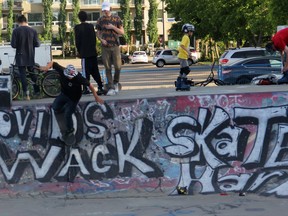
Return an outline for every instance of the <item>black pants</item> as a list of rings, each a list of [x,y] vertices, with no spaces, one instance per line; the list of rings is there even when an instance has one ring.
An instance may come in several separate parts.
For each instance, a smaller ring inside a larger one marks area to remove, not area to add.
[[[82,68],[82,73],[85,78],[89,81],[90,81],[90,74],[96,82],[98,86],[98,88],[103,88],[103,85],[99,71],[97,59],[97,56],[93,57],[84,58],[81,60]]]
[[[33,71],[33,67],[31,66],[18,66],[18,68],[19,72],[22,85],[22,89],[24,94],[26,94],[26,93],[28,89],[28,85],[26,75],[27,77],[26,73],[26,70],[31,71]],[[40,91],[40,87],[36,84],[37,80],[37,75],[32,73],[33,74],[29,74],[29,76],[31,79],[35,84],[33,84],[34,92],[35,93],[39,93]]]
[[[55,116],[58,122],[61,132],[62,136],[66,131],[70,131],[74,129],[73,120],[72,116],[74,112],[75,113],[78,102],[79,101],[73,101],[65,95],[62,92],[54,101],[52,105],[53,111],[54,109]]]

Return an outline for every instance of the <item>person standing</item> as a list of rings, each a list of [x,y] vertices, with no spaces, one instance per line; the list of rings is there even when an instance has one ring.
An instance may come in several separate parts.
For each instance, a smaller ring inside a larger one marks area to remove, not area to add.
[[[109,2],[102,2],[102,10],[103,14],[98,20],[96,26],[97,32],[97,36],[101,42],[102,52],[102,59],[105,69],[108,82],[108,91],[106,95],[114,95],[118,93],[119,89],[119,85],[121,66],[122,65],[121,60],[120,46],[119,35],[124,35],[124,30],[123,26],[122,21],[119,16],[112,14],[110,4]],[[115,72],[114,77],[112,77],[112,65],[114,65]]]
[[[190,55],[190,49],[189,51],[190,43],[190,38],[193,34],[195,30],[194,26],[191,24],[184,24],[182,27],[183,36],[180,45],[179,50],[178,57],[180,64],[180,68],[179,77],[177,78],[176,85],[176,90],[190,90],[190,85],[187,81],[187,76],[190,72],[189,64],[188,63],[188,59]]]
[[[272,41],[268,42],[265,47],[267,51],[271,54],[272,54],[276,51],[278,51],[280,52],[283,65],[282,71],[283,75],[283,77],[278,80],[277,83],[277,84],[281,84],[288,83],[288,57],[287,59],[288,51],[288,28],[283,28],[285,29],[280,30],[272,37]]]
[[[75,28],[74,26],[76,47],[79,55],[81,59],[82,70],[82,74],[89,82],[90,80],[90,75],[93,75],[92,76],[98,85],[98,89],[97,94],[100,95],[104,94],[103,85],[99,71],[97,59],[96,40],[96,35],[94,27],[92,24],[86,22],[88,17],[86,12],[85,11],[81,11],[78,13],[78,17],[81,23],[75,26]],[[91,92],[87,89],[83,92],[85,93],[89,93]]]
[[[17,20],[19,27],[15,28],[12,33],[11,46],[16,49],[15,58],[15,65],[18,67],[20,75],[24,97],[25,100],[30,100],[27,81],[26,76],[26,69],[32,71],[35,64],[35,47],[40,47],[40,42],[36,30],[28,26],[27,20],[24,15],[20,15]],[[33,85],[34,89],[34,95],[40,95],[40,88],[37,84]],[[37,77],[31,77],[34,82],[37,80]]]

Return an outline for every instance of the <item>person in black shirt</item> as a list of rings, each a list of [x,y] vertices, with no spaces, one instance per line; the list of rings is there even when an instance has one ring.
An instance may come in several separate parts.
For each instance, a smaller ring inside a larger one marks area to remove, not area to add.
[[[11,41],[11,46],[16,49],[15,58],[15,63],[19,70],[24,98],[25,100],[30,100],[27,81],[26,76],[26,69],[32,71],[35,64],[35,47],[40,47],[40,42],[36,30],[28,26],[27,20],[25,16],[21,14],[17,19],[19,26],[13,30]],[[40,87],[35,84],[33,85],[34,91],[34,95],[40,95]],[[32,76],[31,78],[35,83],[38,76]]]
[[[102,104],[104,103],[103,99],[98,96],[92,84],[77,71],[73,65],[69,65],[65,68],[57,63],[55,62],[49,62],[46,67],[40,67],[41,70],[46,71],[52,68],[56,70],[60,74],[61,92],[59,96],[57,96],[52,105],[52,109],[53,109],[60,128],[61,136],[62,134],[61,140],[65,140],[65,137],[69,137],[74,131],[72,116],[75,111],[78,104],[82,95],[82,86],[86,87],[88,86],[94,96],[96,102]],[[63,124],[63,120],[65,123],[65,127],[61,127],[60,125]]]
[[[78,14],[78,18],[82,22],[74,27],[75,35],[75,41],[78,54],[81,59],[82,69],[82,74],[89,82],[90,80],[90,74],[98,84],[98,90],[97,94],[100,95],[105,94],[105,91],[103,89],[103,85],[99,71],[97,59],[96,40],[96,35],[94,27],[92,24],[86,22],[87,18],[87,13],[84,11],[80,11]],[[88,88],[84,93],[89,93],[89,92]]]

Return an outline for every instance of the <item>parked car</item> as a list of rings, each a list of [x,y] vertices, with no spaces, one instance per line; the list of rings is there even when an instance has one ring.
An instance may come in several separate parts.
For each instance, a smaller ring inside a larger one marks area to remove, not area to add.
[[[222,54],[219,60],[219,64],[224,65],[229,65],[235,62],[244,58],[248,58],[253,57],[271,55],[267,52],[266,52],[265,48],[253,47],[244,47],[242,48],[235,48],[227,50]]]
[[[148,63],[148,57],[145,51],[135,51],[131,57],[130,60],[132,64],[135,63]]]
[[[281,57],[279,56],[259,56],[261,57],[256,57],[246,58],[233,63],[232,64],[223,66],[224,65],[219,65],[218,70],[218,78],[228,84],[246,84],[250,83],[253,78],[257,76],[270,74],[272,73],[276,74],[280,74],[281,72]]]
[[[154,64],[158,67],[163,67],[164,65],[179,64],[179,60],[177,56],[179,52],[178,50],[172,49],[163,49],[165,50],[160,50],[156,51],[152,61],[152,64]],[[188,63],[190,67],[193,63],[196,63],[196,61],[195,57],[191,56],[188,59]]]
[[[121,57],[122,65],[126,64],[130,62],[130,60],[129,56],[122,53],[121,52]],[[103,64],[102,57],[102,55],[101,55],[97,56],[98,65],[99,64]]]
[[[201,52],[197,51],[196,50],[194,47],[190,47],[191,58],[193,59],[193,63],[197,63],[199,60],[201,56]]]

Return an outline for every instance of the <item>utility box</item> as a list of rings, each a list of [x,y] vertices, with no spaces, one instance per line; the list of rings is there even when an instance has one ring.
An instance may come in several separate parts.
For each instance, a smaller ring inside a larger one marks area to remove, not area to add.
[[[5,45],[0,45],[0,59],[2,62],[2,64],[0,66],[0,72],[1,74],[2,70],[6,71],[10,71],[9,70],[10,65],[14,63],[16,49],[12,48],[10,44],[3,44]],[[52,60],[51,44],[49,43],[42,43],[40,46],[35,48],[35,63],[37,63],[42,66],[48,65],[46,64]]]
[[[11,78],[10,74],[6,74],[0,73],[0,99],[1,97],[0,104],[0,108],[9,108],[11,107],[12,97],[11,82]]]

